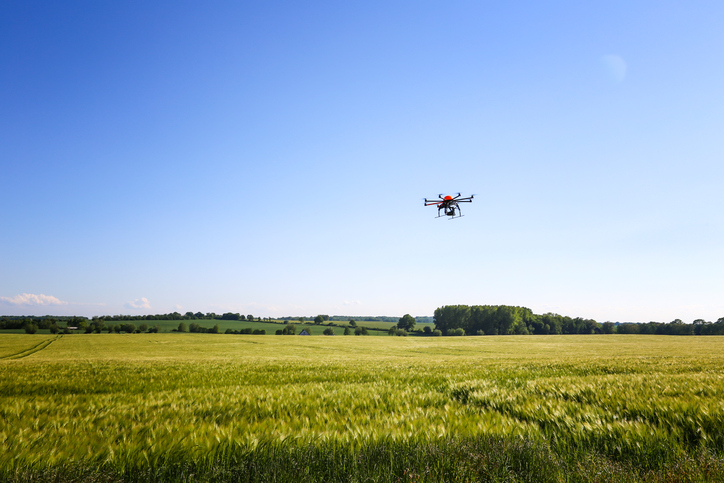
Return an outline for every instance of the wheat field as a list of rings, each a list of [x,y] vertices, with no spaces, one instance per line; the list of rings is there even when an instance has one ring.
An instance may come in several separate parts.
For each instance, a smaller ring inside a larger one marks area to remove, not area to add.
[[[621,335],[454,337],[266,337],[182,333],[176,334],[0,335],[0,478],[9,481],[380,481],[678,481],[711,481],[724,475],[724,338]]]

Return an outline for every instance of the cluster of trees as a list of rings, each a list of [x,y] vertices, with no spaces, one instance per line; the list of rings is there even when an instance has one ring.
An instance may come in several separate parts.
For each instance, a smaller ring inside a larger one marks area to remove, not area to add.
[[[592,319],[576,318],[550,313],[539,315],[524,307],[508,306],[479,306],[454,305],[437,308],[434,316],[435,328],[445,335],[496,335],[519,334],[587,334],[600,333],[679,335],[724,335],[724,317],[713,323],[698,318],[690,325],[678,319],[668,323],[655,322],[643,323],[621,323],[605,322],[601,324]]]
[[[229,313],[231,312],[222,314],[220,317],[213,317],[223,320],[237,320],[244,321],[242,320],[251,321],[255,321],[253,320],[261,321],[261,317],[257,317],[256,320],[253,315],[249,314],[245,316],[238,313]]]
[[[128,321],[151,320],[211,320],[215,319],[222,320],[246,320],[250,321],[262,319],[259,317],[255,317],[250,314],[245,316],[238,313],[232,313],[230,312],[219,315],[212,312],[206,313],[198,312],[194,313],[189,311],[182,315],[178,312],[174,312],[167,314],[145,315],[125,315],[99,316],[94,318],[103,319],[107,321]]]
[[[105,328],[110,333],[141,333],[145,332],[150,333],[155,333],[159,332],[159,326],[150,326],[144,322],[137,327],[132,323],[122,323],[120,324],[110,325]],[[86,333],[94,332],[99,334],[103,329],[103,327],[97,325],[91,330],[90,326],[86,329]]]
[[[402,318],[398,319],[396,325],[393,325],[388,331],[388,335],[403,336],[407,336],[409,332],[413,331],[415,327],[416,323],[416,319],[409,314],[405,314]]]
[[[44,318],[24,318],[0,321],[0,329],[24,329],[26,333],[32,334],[36,333],[38,329],[47,329],[53,334],[63,333],[68,334],[80,332],[88,334],[93,333],[99,333],[106,331],[109,333],[138,333],[145,332],[154,333],[159,331],[159,326],[150,326],[144,322],[137,327],[132,323],[123,323],[106,325],[104,320],[95,318],[89,321],[87,318],[77,317],[70,317],[60,318],[46,317]]]
[[[176,330],[175,328],[173,331],[178,332],[204,333],[213,333],[217,334],[221,333],[220,328],[218,324],[216,324],[211,328],[204,327],[197,323],[192,323],[187,326],[184,322],[180,322]]]
[[[346,326],[344,328],[344,335],[350,335],[354,332],[354,335],[369,335],[367,328],[358,326],[354,327]],[[294,335],[297,333],[297,329],[296,325],[292,324],[288,324],[282,329],[276,330],[275,335]],[[327,327],[322,331],[323,335],[334,335],[334,329],[331,327]],[[312,335],[312,330],[309,328],[305,328],[306,332]]]
[[[702,319],[694,320],[692,324],[687,324],[678,319],[668,323],[651,322],[647,323],[623,323],[618,325],[607,322],[603,324],[604,333],[637,334],[679,335],[724,335],[724,316],[715,322],[709,322]]]
[[[529,308],[503,305],[495,306],[488,305],[480,306],[452,305],[437,308],[434,315],[435,329],[441,331],[445,335],[491,335],[524,334],[581,334],[602,333],[601,326],[594,319],[573,318],[550,313],[542,315],[536,315]]]
[[[50,329],[52,325],[62,325],[76,327],[86,324],[89,320],[85,317],[67,316],[60,316],[56,317],[50,316],[2,316],[0,319],[0,330],[7,329],[24,329],[29,325],[33,325],[38,329]]]
[[[263,329],[258,329],[246,328],[238,330],[233,329],[229,328],[223,333],[228,334],[233,334],[242,335],[246,334],[259,335],[265,335],[267,330]]]
[[[295,335],[297,330],[295,325],[291,324],[287,324],[283,329],[279,329],[275,331],[276,336],[277,335]]]
[[[363,336],[369,335],[368,328],[361,326],[357,326],[354,320],[352,318],[350,321],[352,324],[344,327],[343,335],[347,336],[353,334],[357,336],[365,335]],[[324,331],[324,335],[334,335],[334,329],[329,328]]]

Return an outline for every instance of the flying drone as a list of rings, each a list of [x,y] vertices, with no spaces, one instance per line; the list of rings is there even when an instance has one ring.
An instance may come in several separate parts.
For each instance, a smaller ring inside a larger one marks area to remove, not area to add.
[[[457,203],[466,202],[472,202],[474,195],[462,198],[460,193],[459,193],[454,197],[448,195],[443,197],[442,193],[439,196],[440,201],[434,200],[429,200],[425,198],[425,206],[437,205],[438,209],[438,218],[442,216],[441,212],[442,212],[451,219],[462,217],[461,209]]]

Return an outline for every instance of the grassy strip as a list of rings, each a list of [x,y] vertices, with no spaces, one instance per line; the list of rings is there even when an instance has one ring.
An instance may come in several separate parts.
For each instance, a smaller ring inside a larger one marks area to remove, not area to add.
[[[331,441],[305,443],[293,442],[266,442],[255,445],[219,443],[215,450],[204,455],[170,451],[142,461],[134,458],[125,462],[122,457],[112,462],[86,461],[52,467],[26,467],[0,473],[0,478],[11,483],[31,482],[163,482],[172,481],[217,482],[412,482],[592,482],[669,482],[724,481],[724,461],[722,457],[703,450],[690,454],[670,455],[647,467],[640,467],[633,460],[611,458],[582,448],[560,456],[544,443],[528,439],[480,436],[474,438],[425,441],[384,439],[365,443],[342,443]]]

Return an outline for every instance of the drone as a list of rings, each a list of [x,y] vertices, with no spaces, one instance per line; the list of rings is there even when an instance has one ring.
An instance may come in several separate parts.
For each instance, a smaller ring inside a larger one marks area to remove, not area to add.
[[[437,218],[444,216],[440,213],[444,211],[444,215],[450,217],[449,219],[459,218],[463,216],[458,203],[463,202],[472,202],[474,195],[467,197],[461,198],[461,193],[459,193],[454,197],[448,195],[443,197],[443,195],[439,194],[440,201],[434,200],[429,200],[425,198],[425,206],[437,205],[438,209],[438,214]]]

